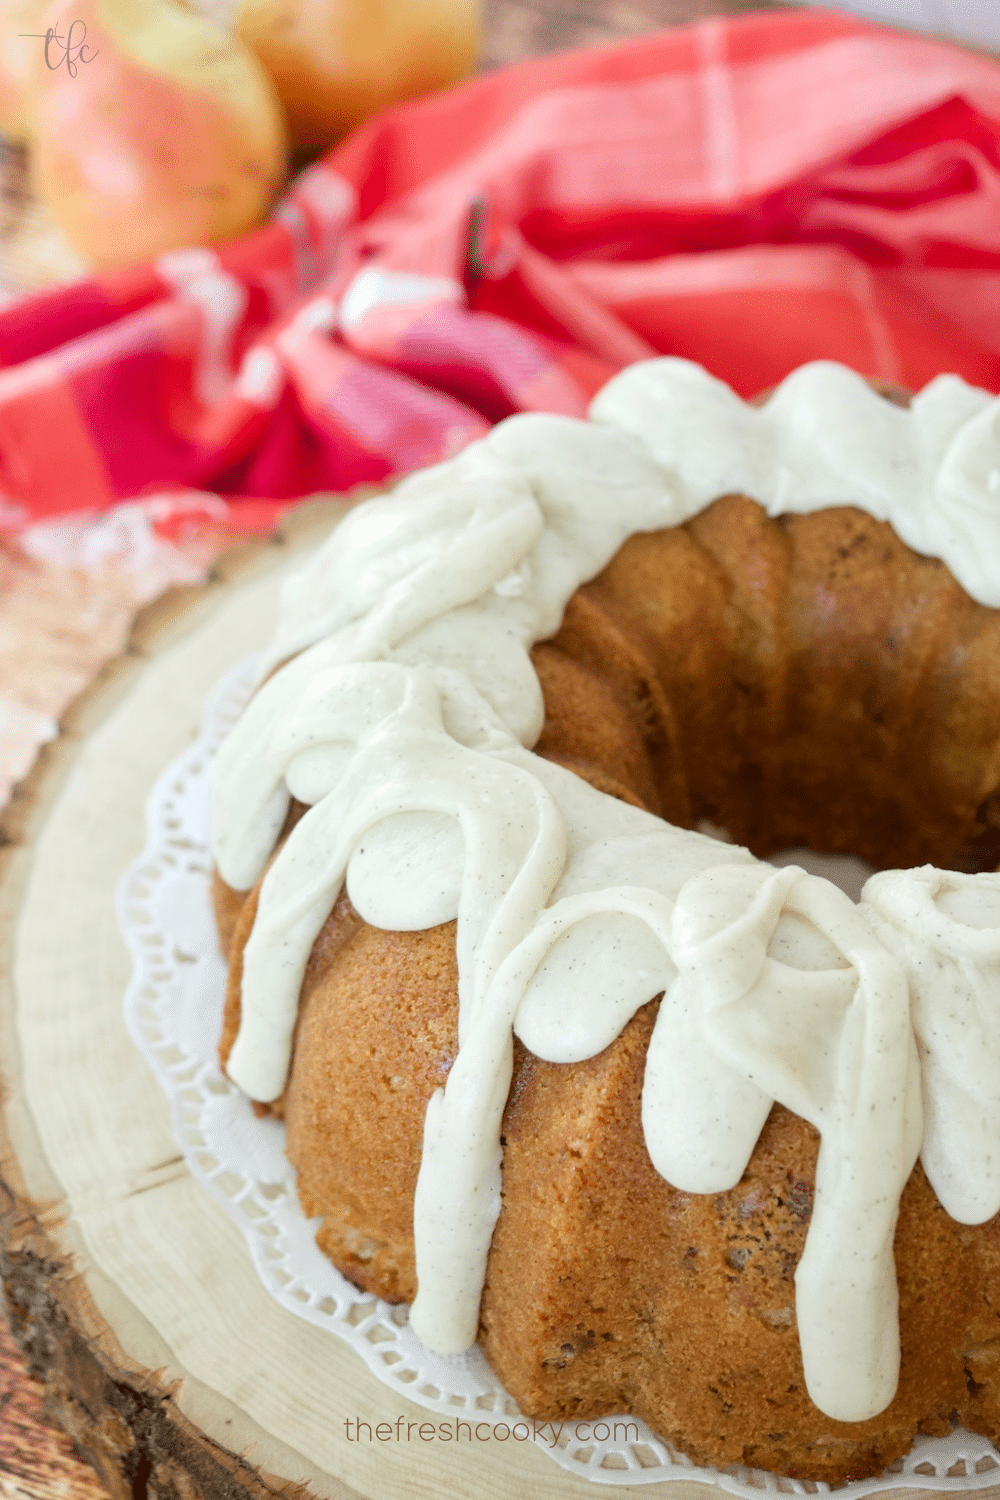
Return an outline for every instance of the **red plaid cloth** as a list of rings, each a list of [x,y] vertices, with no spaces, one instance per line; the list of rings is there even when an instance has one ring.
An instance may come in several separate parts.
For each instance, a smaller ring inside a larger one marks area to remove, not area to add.
[[[625,363],[661,352],[695,358],[746,395],[775,382],[804,360],[825,357],[915,388],[943,369],[996,389],[1000,377],[1000,68],[964,52],[816,11],[717,20],[615,46],[534,60],[376,118],[297,179],[264,227],[219,250],[183,250],[127,273],[90,280],[15,304],[0,315],[0,520],[10,530],[45,516],[155,493],[159,528],[170,527],[172,493],[183,525],[199,510],[195,491],[227,497],[230,526],[263,529],[287,499],[385,477],[444,457],[516,410],[583,414],[592,392]]]

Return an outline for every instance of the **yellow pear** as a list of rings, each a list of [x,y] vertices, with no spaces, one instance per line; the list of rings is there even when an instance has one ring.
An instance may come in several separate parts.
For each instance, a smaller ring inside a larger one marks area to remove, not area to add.
[[[11,141],[28,142],[32,133],[31,82],[34,64],[44,55],[46,32],[41,20],[52,0],[0,0],[0,132]]]
[[[481,36],[481,0],[240,0],[236,14],[236,31],[256,53],[271,76],[287,113],[294,147],[306,152],[320,151],[376,110],[465,78],[475,67]]]
[[[32,185],[78,250],[97,270],[109,270],[177,248],[223,242],[260,222],[281,187],[286,170],[287,130],[279,102],[262,66],[244,46],[177,0],[57,0],[44,11],[42,28],[55,34],[47,59],[36,60],[34,74],[36,131],[31,163]]]

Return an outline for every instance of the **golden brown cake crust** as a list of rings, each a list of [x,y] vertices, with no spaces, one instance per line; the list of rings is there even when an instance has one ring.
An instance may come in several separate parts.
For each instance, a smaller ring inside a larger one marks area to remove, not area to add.
[[[731,495],[683,527],[631,538],[601,575],[573,596],[558,634],[532,652],[547,704],[539,750],[601,787],[688,827],[707,817],[760,855],[794,844],[859,854],[881,867],[934,863],[945,868],[993,868],[1000,859],[1000,614],[970,601],[941,562],[913,555],[886,525],[848,507],[770,521],[752,501]],[[806,1395],[794,1319],[794,1273],[809,1221],[817,1141],[812,1128],[775,1105],[743,1180],[730,1194],[681,1194],[655,1173],[643,1142],[639,1101],[654,1000],[599,1057],[571,1066],[540,1062],[518,1045],[514,1083],[504,1120],[504,1205],[493,1240],[481,1310],[481,1341],[495,1369],[528,1416],[564,1419],[633,1411],[693,1458],[718,1465],[739,1462],[832,1483],[876,1472],[906,1451],[917,1431],[946,1432],[955,1413],[973,1430],[1000,1437],[1000,1220],[971,1229],[947,1217],[917,1166],[903,1195],[896,1240],[903,1364],[898,1393],[888,1410],[866,1423],[840,1424],[819,1413]],[[282,1106],[305,1213],[323,1217],[318,1243],[356,1284],[397,1301],[415,1293],[412,1210],[427,1099],[445,1081],[457,1047],[454,925],[396,934],[367,927],[342,894],[312,953],[302,994],[292,1073]],[[238,1025],[240,957],[253,914],[220,891],[220,930],[235,926],[223,1056]]]
[[[880,1469],[908,1450],[915,1431],[948,1432],[953,1411],[971,1424],[991,1400],[995,1431],[997,1391],[973,1393],[962,1354],[996,1336],[998,1325],[996,1222],[989,1231],[964,1229],[946,1217],[918,1166],[904,1194],[896,1240],[904,1371],[893,1404],[868,1423],[841,1424],[819,1414],[806,1394],[794,1317],[794,1271],[808,1229],[818,1140],[812,1127],[775,1105],[743,1181],[731,1193],[697,1196],[677,1192],[654,1171],[645,1148],[639,1111],[643,1061],[657,1006],[655,1002],[638,1014],[612,1048],[572,1069],[526,1057],[505,1120],[505,1208],[495,1234],[482,1310],[484,1348],[498,1374],[531,1413],[566,1420],[632,1410],[693,1458],[718,1465],[737,1462],[812,1479],[844,1480]]]

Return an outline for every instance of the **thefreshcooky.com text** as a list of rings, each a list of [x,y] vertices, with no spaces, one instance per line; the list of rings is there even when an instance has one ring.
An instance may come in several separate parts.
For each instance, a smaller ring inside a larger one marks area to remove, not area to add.
[[[425,1421],[417,1422],[400,1417],[394,1422],[379,1422],[372,1424],[357,1418],[343,1419],[348,1442],[468,1442],[539,1441],[552,1448],[559,1446],[564,1431],[577,1442],[630,1441],[639,1442],[639,1431],[636,1422],[616,1421],[612,1423],[604,1421],[565,1423],[518,1420],[511,1424],[483,1422],[471,1423],[463,1419],[437,1422]]]

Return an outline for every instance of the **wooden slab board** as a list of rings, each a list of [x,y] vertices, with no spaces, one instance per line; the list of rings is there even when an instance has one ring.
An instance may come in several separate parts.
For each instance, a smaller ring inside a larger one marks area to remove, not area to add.
[[[153,780],[195,734],[204,695],[228,666],[267,638],[281,576],[344,508],[319,505],[297,512],[282,543],[246,549],[206,588],[172,600],[142,618],[133,647],[88,695],[9,811],[0,877],[0,1052],[4,1101],[0,1134],[0,1260],[13,1328],[45,1386],[49,1408],[96,1468],[115,1500],[150,1494],[180,1500],[275,1496],[383,1500],[438,1496],[593,1500],[606,1491],[561,1470],[534,1447],[489,1441],[465,1446],[435,1442],[348,1443],[343,1420],[427,1422],[428,1413],[377,1381],[347,1345],[280,1308],[258,1281],[242,1236],[187,1172],[172,1133],[166,1099],[127,1034],[121,1006],[130,964],[115,918],[114,891],[123,870],[144,844],[144,805]],[[706,1486],[694,1479],[616,1489],[618,1495],[704,1500]]]

